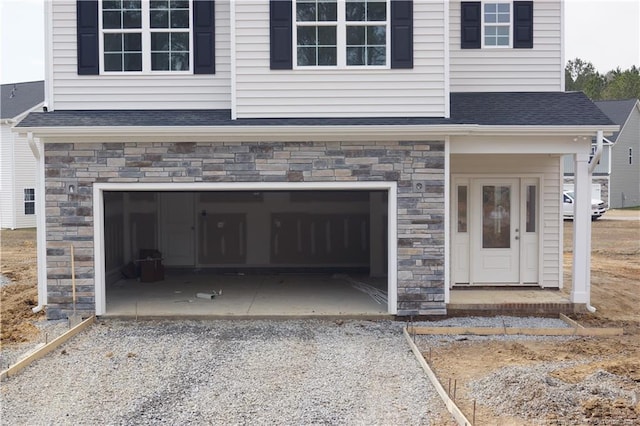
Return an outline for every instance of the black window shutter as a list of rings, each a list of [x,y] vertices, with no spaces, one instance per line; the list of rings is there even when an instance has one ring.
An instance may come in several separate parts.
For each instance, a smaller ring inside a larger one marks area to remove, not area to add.
[[[95,75],[99,74],[99,58],[98,35],[98,0],[77,0],[76,4],[77,22],[77,73],[80,75]]]
[[[194,74],[215,74],[215,0],[194,0],[193,5],[194,39]]]
[[[292,0],[270,0],[270,69],[292,69],[293,66],[292,61],[292,33],[293,29],[292,20]]]
[[[413,0],[391,0],[391,68],[406,69],[413,68]]]
[[[533,1],[514,1],[513,5],[514,9],[514,23],[513,46],[515,48],[533,48]]]
[[[481,2],[461,2],[461,49],[476,49],[481,48]]]

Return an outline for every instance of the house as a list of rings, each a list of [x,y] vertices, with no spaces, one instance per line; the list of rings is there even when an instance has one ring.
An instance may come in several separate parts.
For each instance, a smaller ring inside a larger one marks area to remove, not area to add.
[[[120,279],[120,266],[138,258],[141,249],[159,249],[165,268],[214,274],[223,271],[359,272],[382,280],[389,299],[384,313],[400,316],[446,314],[454,290],[483,287],[502,295],[505,288],[559,289],[563,287],[561,190],[563,154],[574,156],[578,213],[575,222],[571,306],[576,309],[589,308],[590,182],[590,141],[619,130],[583,93],[563,93],[563,6],[561,0],[532,1],[348,1],[284,0],[137,2],[53,0],[47,3],[47,48],[46,113],[31,113],[15,130],[27,137],[38,158],[41,191],[36,193],[39,216],[39,302],[50,318],[64,317],[72,307],[72,271],[78,288],[78,310],[108,316],[113,283]],[[71,271],[70,246],[75,248],[75,266]]]
[[[636,99],[623,100],[601,101],[594,102],[614,123],[620,125],[620,130],[608,138],[614,144],[611,149],[610,170],[611,174],[608,195],[610,207],[615,208],[631,207],[640,205],[640,164],[639,160],[640,146],[640,100]]]
[[[603,143],[601,156],[592,173],[591,199],[596,200],[603,200],[608,209],[610,205],[610,192],[611,160],[611,151],[614,144],[609,138],[603,138]],[[574,161],[571,155],[564,156],[564,183],[563,188],[567,191],[574,191]],[[596,138],[593,138],[591,147],[590,162],[597,150],[597,143]]]
[[[35,187],[36,163],[24,137],[11,132],[11,128],[30,112],[41,109],[44,101],[44,81],[1,84],[0,101],[0,228],[9,229],[36,227]]]
[[[618,100],[598,101],[594,102],[614,123],[619,125],[621,130],[610,137],[604,139],[603,148],[601,157],[592,173],[592,198],[603,200],[609,208],[622,208],[640,205],[640,168],[633,158],[640,148],[640,102],[637,98],[627,100]],[[566,156],[564,162],[564,190],[573,190],[573,181],[574,175],[572,156]],[[597,143],[594,137],[591,149],[593,156],[597,149]]]

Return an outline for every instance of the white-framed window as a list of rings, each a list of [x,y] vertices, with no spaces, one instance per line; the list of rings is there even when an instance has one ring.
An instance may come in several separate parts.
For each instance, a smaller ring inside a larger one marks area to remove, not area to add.
[[[35,215],[35,188],[24,188],[24,215]]]
[[[295,53],[295,63],[297,67],[374,67],[387,68],[389,63],[390,25],[389,0],[296,0],[294,10],[295,29],[294,33]]]
[[[634,148],[630,147],[628,149],[628,159],[629,165],[633,165],[633,149]]]
[[[482,19],[483,23],[482,28],[482,38],[484,47],[506,48],[511,47],[512,5],[510,2],[483,2]]]
[[[192,25],[191,0],[101,0],[100,5],[100,15],[99,22],[101,35],[100,44],[102,62],[101,67],[103,73],[128,73],[133,72],[144,73],[181,72],[188,73],[192,71],[193,38],[191,34]]]

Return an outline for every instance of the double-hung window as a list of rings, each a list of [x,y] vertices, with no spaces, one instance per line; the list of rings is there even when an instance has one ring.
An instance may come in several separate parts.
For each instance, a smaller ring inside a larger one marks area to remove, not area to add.
[[[483,19],[484,23],[483,28],[484,37],[483,38],[485,47],[509,47],[511,38],[511,3],[483,3]]]
[[[35,215],[35,188],[24,188],[24,215]]]
[[[297,67],[384,67],[388,66],[389,26],[389,0],[296,0],[294,10],[296,57]]]
[[[102,0],[100,18],[102,33],[101,43],[103,58],[103,69],[104,73],[119,72],[187,72],[192,70],[191,4],[190,0]]]
[[[338,22],[337,1],[325,0],[298,0],[296,3],[295,14],[297,26],[297,65],[302,66],[337,66],[337,26]]]
[[[534,40],[534,2],[530,0],[488,0],[486,1],[462,1],[460,18],[461,28],[461,49],[498,48],[532,49]]]

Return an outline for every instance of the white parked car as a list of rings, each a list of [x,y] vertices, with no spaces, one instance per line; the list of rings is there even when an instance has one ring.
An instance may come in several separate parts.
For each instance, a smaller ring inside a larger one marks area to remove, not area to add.
[[[575,196],[573,191],[565,191],[563,194],[563,215],[564,219],[568,219],[572,220],[574,216],[574,210]],[[591,202],[591,216],[592,220],[596,220],[602,216],[607,210],[606,205],[602,200],[592,199]]]

